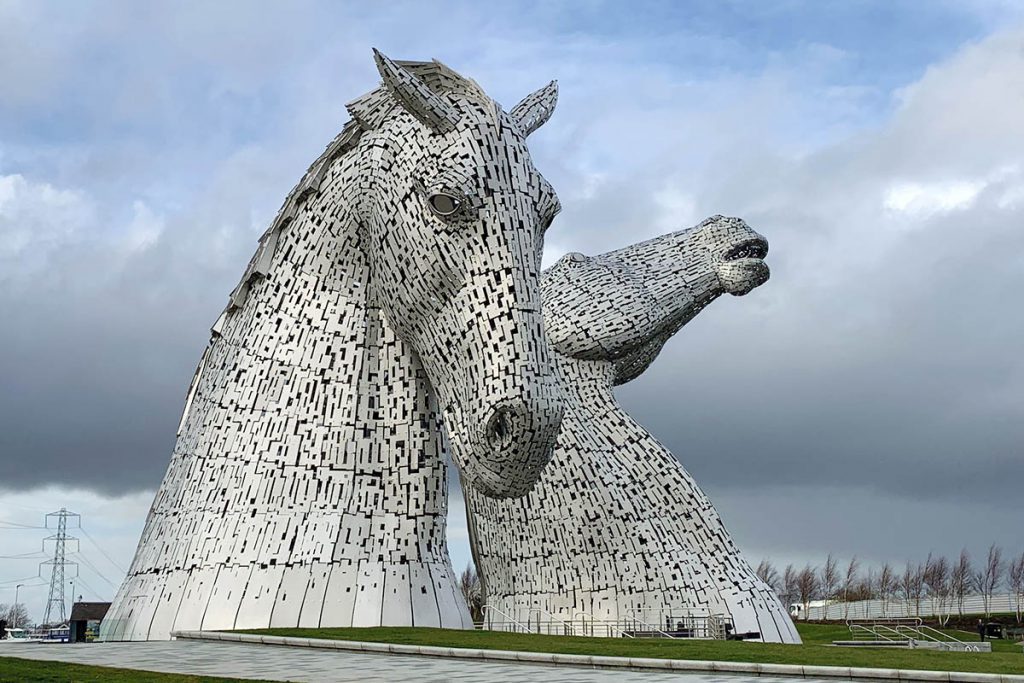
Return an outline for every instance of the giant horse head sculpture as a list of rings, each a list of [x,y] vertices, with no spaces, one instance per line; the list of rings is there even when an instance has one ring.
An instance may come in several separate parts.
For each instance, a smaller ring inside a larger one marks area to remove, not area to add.
[[[561,420],[562,402],[543,328],[539,282],[543,235],[560,206],[552,187],[533,166],[524,138],[550,118],[558,95],[554,81],[506,112],[474,83],[437,63],[396,62],[375,51],[377,66],[386,88],[350,105],[350,112],[368,129],[357,143],[364,153],[352,156],[360,166],[350,190],[359,197],[353,216],[368,264],[368,302],[381,308],[399,337],[417,353],[442,408],[451,453],[465,480],[486,494],[499,497],[523,495],[534,484],[551,454]]]
[[[725,293],[742,296],[768,280],[769,270],[763,259],[768,253],[768,242],[739,218],[714,216],[687,230],[674,232],[591,258],[577,253],[566,255],[544,273],[543,286],[547,331],[551,344],[562,355],[581,359],[614,361],[616,385],[627,382],[641,374],[657,356],[666,341],[713,300]]]

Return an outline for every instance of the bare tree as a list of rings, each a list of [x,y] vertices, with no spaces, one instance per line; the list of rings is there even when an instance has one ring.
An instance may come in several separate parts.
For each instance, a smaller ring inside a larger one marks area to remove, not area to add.
[[[849,620],[851,593],[854,589],[857,581],[859,569],[859,562],[856,556],[853,556],[848,563],[843,580],[843,584],[842,588],[844,605],[844,620]]]
[[[797,577],[798,573],[794,568],[792,564],[788,564],[783,572],[782,583],[783,588],[782,593],[782,599],[785,603],[787,611],[791,611],[791,607],[798,599]]]
[[[908,611],[912,604],[914,607],[914,616],[920,616],[920,603],[923,596],[924,588],[924,570],[923,566],[919,564],[915,565],[908,561],[904,572],[899,579],[899,589],[902,597],[906,603]]]
[[[21,603],[9,605],[0,603],[0,621],[6,621],[8,628],[22,627],[28,624],[29,616],[25,605]]]
[[[958,558],[957,563],[952,566],[950,577],[950,590],[957,603],[958,615],[963,618],[964,612],[964,598],[971,585],[973,570],[969,555],[965,547],[961,552]]]
[[[890,601],[896,591],[897,583],[895,572],[890,564],[887,561],[882,567],[878,575],[877,586],[878,594],[882,602],[882,613],[883,617],[887,616]]]
[[[482,586],[479,577],[473,564],[469,563],[461,574],[459,582],[460,589],[469,609],[472,620],[476,623],[483,622],[483,611],[484,603]]]
[[[982,594],[985,616],[989,617],[991,613],[991,597],[1001,583],[1004,566],[1002,559],[1002,549],[993,543],[989,549],[985,564],[973,573],[973,586]]]
[[[820,587],[825,603],[822,614],[822,619],[827,619],[828,615],[828,602],[834,599],[836,590],[838,586],[840,577],[837,560],[834,557],[832,553],[829,553],[823,566],[820,571]]]
[[[778,571],[770,559],[766,558],[761,560],[756,570],[756,575],[769,586],[778,595],[782,595],[782,585],[781,578]]]
[[[866,573],[861,576],[855,583],[851,595],[851,600],[856,601],[871,600],[878,597],[877,588],[877,576],[874,568],[869,567]]]
[[[796,587],[799,599],[803,606],[803,614],[805,622],[809,617],[810,603],[814,598],[819,589],[818,573],[809,564],[796,575]]]
[[[1022,622],[1022,616],[1024,616],[1024,590],[1024,551],[1019,557],[1009,562],[1008,569],[1007,584],[1012,593],[1014,594],[1016,618],[1018,624]]]
[[[950,616],[948,607],[950,567],[945,557],[934,558],[930,552],[924,567],[923,579],[926,591],[931,603],[932,614],[938,617],[942,626],[947,624]]]

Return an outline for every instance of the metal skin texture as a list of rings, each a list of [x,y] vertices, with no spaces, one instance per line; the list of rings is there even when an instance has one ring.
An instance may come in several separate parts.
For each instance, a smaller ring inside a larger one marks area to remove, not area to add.
[[[730,537],[713,505],[675,456],[623,410],[614,397],[613,387],[636,378],[652,363],[666,341],[721,294],[744,295],[768,280],[767,242],[740,219],[715,216],[694,227],[598,256],[567,255],[546,271],[542,280],[546,332],[556,356],[558,375],[566,393],[566,410],[554,457],[533,491],[518,500],[494,500],[467,487],[466,502],[473,550],[488,604],[519,623],[540,619],[640,619],[661,629],[686,615],[723,614],[739,633],[757,632],[765,642],[801,642],[789,616],[772,591],[756,575]]]
[[[558,208],[557,197],[531,162],[524,137],[549,117],[556,98],[551,85],[527,97],[518,111],[505,112],[474,83],[436,62],[395,62],[375,52],[383,85],[348,105],[352,118],[285,200],[217,323],[189,390],[172,459],[150,511],[133,563],[103,624],[105,640],[168,639],[172,630],[395,625],[472,627],[446,548],[446,446],[468,486],[490,496],[521,496],[536,482],[553,449],[565,403],[543,329],[539,283],[543,234]]]

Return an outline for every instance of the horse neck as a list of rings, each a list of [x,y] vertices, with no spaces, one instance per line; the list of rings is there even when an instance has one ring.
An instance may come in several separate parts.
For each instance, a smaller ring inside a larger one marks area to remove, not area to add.
[[[591,406],[603,413],[608,410],[622,411],[615,397],[613,389],[615,373],[613,361],[601,360],[587,360],[570,357],[556,352],[554,356],[558,373],[567,399],[571,404]]]
[[[367,264],[343,199],[345,183],[331,183],[322,194],[306,204],[286,228],[266,234],[253,262],[259,262],[269,236],[275,243],[258,276],[242,278],[248,285],[240,306],[222,316],[207,354],[235,353],[245,366],[227,376],[217,395],[236,397],[258,410],[262,433],[272,437],[271,459],[302,470],[315,470],[318,483],[333,481],[303,503],[314,509],[330,509],[374,519],[395,517],[390,523],[364,525],[370,536],[400,537],[399,527],[427,542],[407,551],[408,558],[442,562],[445,551],[446,479],[440,436],[440,418],[434,394],[415,352],[397,337],[380,309],[368,301]]]

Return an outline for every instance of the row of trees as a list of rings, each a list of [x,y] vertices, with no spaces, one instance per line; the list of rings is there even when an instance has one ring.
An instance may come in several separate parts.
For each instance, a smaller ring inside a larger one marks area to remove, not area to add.
[[[913,606],[919,616],[923,601],[929,600],[932,611],[945,624],[955,612],[963,617],[965,595],[981,594],[986,616],[991,613],[992,596],[1004,588],[1015,596],[1017,622],[1024,620],[1024,552],[1018,557],[1005,560],[1002,547],[992,544],[983,562],[975,565],[965,548],[954,562],[943,556],[929,555],[924,563],[907,562],[902,570],[887,563],[878,568],[870,567],[864,572],[859,558],[853,557],[844,566],[830,553],[821,567],[807,565],[800,570],[789,564],[780,572],[769,559],[761,560],[756,573],[774,589],[785,605],[801,604],[806,619],[811,601],[825,600],[845,603],[844,619],[849,617],[850,602],[879,598],[885,606],[891,600],[900,599]]]

